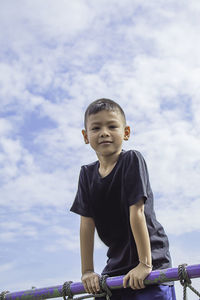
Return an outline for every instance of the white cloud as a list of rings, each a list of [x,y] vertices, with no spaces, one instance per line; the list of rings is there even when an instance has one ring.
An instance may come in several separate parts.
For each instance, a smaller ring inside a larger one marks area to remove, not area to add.
[[[3,137],[3,135],[0,139],[0,143],[2,154],[1,152],[0,160],[1,164],[0,177],[2,182],[6,183],[13,179],[18,177],[27,172],[34,171],[35,167],[34,164],[34,160],[31,154],[25,149],[24,148],[19,140],[15,138]]]
[[[2,232],[0,233],[0,237],[1,243],[11,243],[16,242],[19,240],[19,236],[21,239],[22,237],[29,238],[33,239],[38,236],[38,232],[36,230],[33,226],[29,226],[25,225],[25,227],[22,227],[22,224],[15,222],[15,227],[11,228],[12,222],[8,222],[6,223],[1,223],[0,226],[2,228]]]
[[[29,209],[33,206],[39,205],[42,207],[51,206],[55,207],[55,208],[65,204],[69,201],[71,202],[72,196],[73,198],[72,190],[70,185],[71,181],[67,183],[66,173],[55,172],[54,174],[42,173],[39,172],[26,175],[22,175],[4,185],[1,190],[1,205],[6,206],[17,208],[23,211]]]
[[[55,225],[51,227],[51,230],[55,235],[54,243],[48,243],[44,248],[45,251],[52,252],[57,252],[63,250],[68,250],[75,251],[78,253],[79,253],[80,243],[78,234],[74,230],[66,228],[63,226],[57,225]]]
[[[64,249],[65,250],[76,251],[78,255],[80,246],[79,239],[74,238],[69,238],[63,237],[65,238],[62,238],[55,240],[54,244],[50,244],[45,246],[45,251],[52,252],[57,252]]]
[[[169,207],[166,204],[163,208],[160,204],[159,210],[158,208],[157,213],[159,220],[162,220],[162,223],[169,234],[180,235],[184,233],[185,233],[196,231],[198,235],[199,234],[200,222],[198,214],[199,210],[199,198],[196,199],[188,203],[186,198],[182,197],[182,203],[180,203],[178,207],[177,204],[172,205],[174,199],[175,203],[177,198],[178,200],[179,194],[175,195],[174,194],[174,198],[169,200],[171,200]]]
[[[12,129],[12,125],[11,122],[10,122],[7,120],[3,118],[0,118],[0,132],[1,136],[7,135],[11,130]]]
[[[14,6],[12,1],[7,1],[2,3],[1,18],[4,27],[2,32],[10,38],[12,35],[15,39],[11,42],[16,46],[21,46],[25,42],[35,42],[39,39],[43,39],[43,41],[55,39],[60,42],[67,38],[68,40],[78,33],[86,29],[90,24],[91,15],[89,12],[89,7],[82,1],[78,1],[70,2],[62,0],[57,5],[54,1],[50,0],[43,3],[39,1],[24,1],[22,0],[18,2],[18,8]],[[6,18],[12,21],[8,24]],[[15,27],[13,27],[13,19],[14,21]],[[20,8],[20,14],[18,11]]]

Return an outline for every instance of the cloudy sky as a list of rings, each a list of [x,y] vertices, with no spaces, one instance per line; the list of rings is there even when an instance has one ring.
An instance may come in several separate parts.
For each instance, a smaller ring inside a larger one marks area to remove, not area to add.
[[[80,166],[97,159],[89,146],[83,143],[81,132],[83,125],[83,113],[89,103],[101,97],[111,98],[119,103],[123,108],[132,131],[130,140],[124,144],[124,149],[137,149],[142,153],[147,162],[155,198],[155,206],[158,219],[163,225],[169,237],[174,267],[181,263],[196,264],[200,263],[200,220],[199,216],[200,206],[200,63],[199,55],[200,51],[200,2],[196,0],[167,1],[163,0],[122,0],[72,0],[0,0],[0,246],[0,291],[5,290],[14,291],[60,284],[67,280],[80,281],[79,228],[79,217],[68,211],[75,197]],[[101,272],[106,260],[106,249],[96,237],[95,254],[96,272]],[[181,300],[181,288],[177,285],[177,294]],[[200,282],[197,278],[193,283],[197,288]],[[196,299],[191,293],[190,300]]]

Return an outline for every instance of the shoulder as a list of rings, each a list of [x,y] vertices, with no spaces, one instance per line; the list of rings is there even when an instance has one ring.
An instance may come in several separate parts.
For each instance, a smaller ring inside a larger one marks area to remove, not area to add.
[[[129,170],[134,171],[139,170],[144,172],[145,171],[146,173],[147,167],[146,162],[143,156],[139,151],[135,150],[128,150],[123,152],[123,156],[124,158],[122,164],[123,165],[125,170],[128,172]]]
[[[93,176],[91,175],[95,173],[93,172],[96,172],[99,162],[97,161],[91,163],[90,164],[84,165],[81,166],[80,175],[80,177],[88,177]]]
[[[128,161],[133,160],[137,161],[138,160],[144,160],[143,155],[137,150],[129,150],[127,151],[123,150],[123,159]]]
[[[81,170],[85,171],[89,170],[93,170],[98,164],[100,162],[96,161],[94,162],[93,162],[89,164],[83,165],[81,166]]]

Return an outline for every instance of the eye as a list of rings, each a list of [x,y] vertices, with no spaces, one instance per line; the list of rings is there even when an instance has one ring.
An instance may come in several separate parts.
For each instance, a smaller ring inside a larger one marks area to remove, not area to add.
[[[97,126],[93,127],[92,126],[92,131],[96,131],[99,130],[99,127]]]
[[[114,129],[118,127],[115,125],[110,125],[109,127],[110,129]]]

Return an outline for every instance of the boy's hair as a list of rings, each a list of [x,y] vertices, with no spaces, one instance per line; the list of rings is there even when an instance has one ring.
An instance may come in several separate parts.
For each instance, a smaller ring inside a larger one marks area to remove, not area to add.
[[[98,113],[99,112],[104,110],[111,111],[119,111],[121,114],[124,120],[125,125],[126,123],[126,119],[125,114],[123,110],[120,106],[119,104],[118,104],[114,101],[110,99],[103,98],[99,99],[98,99],[91,103],[87,108],[85,112],[84,121],[84,125],[86,129],[87,121],[87,119],[89,115]]]

